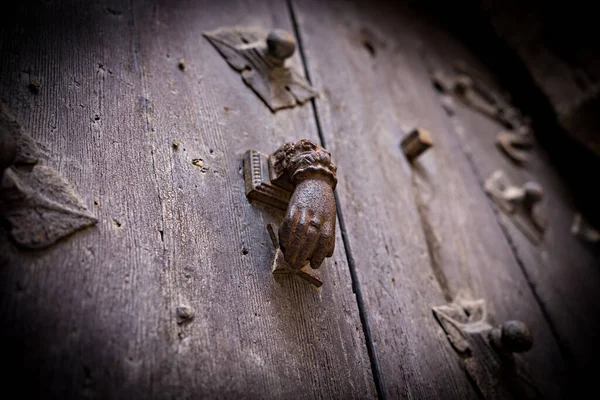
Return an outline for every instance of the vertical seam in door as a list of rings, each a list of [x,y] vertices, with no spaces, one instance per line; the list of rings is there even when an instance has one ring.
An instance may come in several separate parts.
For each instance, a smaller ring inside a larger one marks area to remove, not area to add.
[[[141,87],[142,115],[145,126],[144,130],[147,136],[152,136],[150,158],[154,181],[155,179],[157,192],[157,197],[160,208],[160,223],[161,239],[165,229],[165,212],[164,199],[162,195],[157,171],[158,171],[155,154],[156,146],[153,140],[152,129],[152,125],[150,120],[148,108],[150,100],[148,94],[147,80],[145,70],[138,57],[140,47],[139,40],[139,33],[137,27],[135,16],[134,0],[129,0],[129,4],[131,16],[132,42],[132,56],[135,72],[140,74]],[[164,261],[163,268],[167,268],[169,263],[167,256],[167,247],[163,240],[161,240],[162,250]]]
[[[344,220],[341,210],[339,198],[336,191],[334,193],[337,209],[337,215],[339,222],[342,239],[351,277],[352,287],[356,300],[368,354],[370,361],[372,373],[377,393],[379,399],[383,400],[387,399],[383,375],[382,375],[378,358],[375,348],[363,298],[356,272],[355,262],[352,254]],[[300,57],[302,61],[304,72],[308,82],[312,84],[299,27],[293,5],[291,0],[287,0],[287,3],[295,35],[297,40]],[[315,99],[311,99],[311,104],[315,118],[316,127],[322,147],[328,148],[324,137],[316,104]]]

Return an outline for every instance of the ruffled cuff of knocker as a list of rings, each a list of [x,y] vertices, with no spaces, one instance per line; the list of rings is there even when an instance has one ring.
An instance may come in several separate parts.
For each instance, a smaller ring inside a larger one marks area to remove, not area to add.
[[[277,150],[274,155],[276,160],[275,167],[278,173],[287,173],[290,177],[291,182],[295,185],[299,182],[308,179],[322,179],[328,182],[332,188],[336,187],[337,181],[336,172],[337,168],[331,160],[331,156],[330,152],[310,140],[304,139],[294,143],[286,143]]]

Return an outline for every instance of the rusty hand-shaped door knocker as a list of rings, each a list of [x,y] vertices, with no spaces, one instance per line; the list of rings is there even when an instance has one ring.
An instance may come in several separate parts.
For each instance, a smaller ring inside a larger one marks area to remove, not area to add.
[[[301,276],[320,286],[320,280],[307,269],[308,261],[312,269],[318,268],[326,258],[333,255],[335,243],[336,205],[333,191],[337,183],[336,168],[328,151],[309,140],[304,139],[294,143],[286,143],[273,153],[268,155],[252,150],[246,152],[244,163],[244,173],[247,199],[287,212],[279,231],[279,240],[273,238],[276,251],[273,273],[284,273],[297,271]],[[277,254],[281,251],[286,266],[281,264]]]
[[[326,257],[331,257],[334,250],[335,240],[336,206],[333,191],[337,183],[336,172],[336,166],[332,163],[330,152],[308,140],[302,140],[295,143],[286,143],[273,154],[274,159],[273,168],[278,180],[282,178],[294,185],[294,190],[289,203],[285,219],[279,229],[279,235],[280,245],[286,260],[292,268],[299,269],[309,259],[312,268],[318,268]]]

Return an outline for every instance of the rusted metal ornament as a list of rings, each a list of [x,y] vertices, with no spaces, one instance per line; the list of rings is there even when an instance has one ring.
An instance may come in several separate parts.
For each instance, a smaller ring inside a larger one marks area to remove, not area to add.
[[[272,112],[302,104],[315,97],[317,93],[304,78],[285,65],[286,59],[292,56],[295,51],[296,44],[292,35],[284,30],[276,29],[267,33],[263,28],[233,26],[235,27],[222,27],[203,34],[225,59],[231,67],[240,73],[244,81],[264,102]]]
[[[288,266],[297,271],[304,270],[307,264],[313,269],[318,268],[327,257],[332,257],[335,247],[336,211],[335,198],[333,192],[337,183],[336,166],[331,160],[331,153],[309,140],[304,139],[294,143],[286,143],[273,153],[268,155],[249,149],[244,156],[244,174],[246,194],[249,201],[286,212],[285,218],[278,230],[278,241],[271,235],[276,251],[273,273],[287,269]],[[284,268],[275,267],[283,264],[278,261],[279,251],[282,256],[281,261],[285,261]]]

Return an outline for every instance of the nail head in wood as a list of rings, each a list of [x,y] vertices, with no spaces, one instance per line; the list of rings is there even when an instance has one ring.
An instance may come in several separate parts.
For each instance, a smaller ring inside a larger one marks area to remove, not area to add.
[[[430,134],[427,130],[420,128],[416,128],[403,138],[401,144],[402,149],[405,155],[409,161],[412,161],[418,157],[433,145]]]

